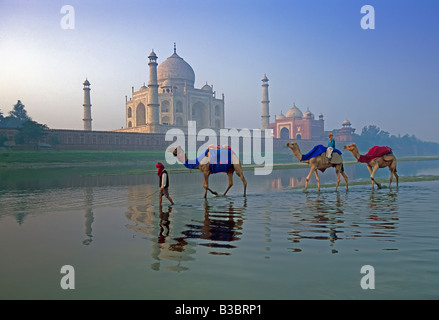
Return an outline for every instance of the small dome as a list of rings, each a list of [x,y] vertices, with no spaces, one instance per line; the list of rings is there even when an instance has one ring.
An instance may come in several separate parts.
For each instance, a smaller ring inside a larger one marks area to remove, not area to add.
[[[201,89],[204,90],[212,92],[212,87],[206,83]]]
[[[303,119],[314,119],[314,114],[311,112],[310,111],[308,108],[307,110],[303,115]]]
[[[142,90],[146,90],[147,88],[145,84],[145,82],[140,88],[139,90],[142,91]]]
[[[83,84],[85,86],[89,86],[90,84],[90,82],[86,79]]]
[[[284,114],[281,112],[280,115],[276,116],[276,120],[281,120],[286,118]]]
[[[288,118],[302,118],[303,115],[299,108],[296,107],[294,103],[293,105],[287,112],[285,116]]]
[[[322,113],[319,114],[319,119],[323,119],[323,117],[324,117]]]
[[[350,121],[346,119],[346,120],[343,121],[342,126],[351,126],[351,125]]]

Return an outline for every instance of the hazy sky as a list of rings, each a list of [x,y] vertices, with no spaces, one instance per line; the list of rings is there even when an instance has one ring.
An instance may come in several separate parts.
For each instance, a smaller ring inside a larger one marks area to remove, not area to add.
[[[195,87],[199,88],[206,83],[213,84],[218,97],[225,93],[226,127],[259,128],[261,121],[262,77],[266,74],[269,79],[269,91],[271,122],[281,111],[285,112],[295,103],[304,112],[309,108],[316,116],[323,112],[326,131],[341,127],[342,120],[349,119],[359,134],[365,125],[374,124],[393,134],[413,134],[423,140],[439,142],[438,128],[439,114],[439,1],[435,0],[269,0],[210,0],[112,1],[0,0],[0,110],[6,115],[18,100],[22,100],[31,118],[52,128],[82,129],[83,107],[83,82],[87,76],[91,84],[93,130],[111,130],[125,126],[125,95],[131,96],[131,86],[137,89],[148,81],[147,55],[154,49],[159,64],[173,53],[173,43],[177,43],[177,52],[195,71]],[[360,11],[365,4],[375,8],[375,29],[364,30],[359,23],[364,15]],[[60,12],[63,5],[72,5],[75,11],[74,30],[63,29],[60,22],[66,14]]]

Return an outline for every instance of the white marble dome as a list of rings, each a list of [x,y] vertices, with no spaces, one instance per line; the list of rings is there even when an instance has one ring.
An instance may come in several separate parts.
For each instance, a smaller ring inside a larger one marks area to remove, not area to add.
[[[178,83],[183,85],[186,83],[187,86],[193,87],[195,82],[195,74],[192,68],[184,59],[179,56],[175,52],[157,67],[157,79],[159,84],[164,82],[165,80],[169,80],[173,83]]]

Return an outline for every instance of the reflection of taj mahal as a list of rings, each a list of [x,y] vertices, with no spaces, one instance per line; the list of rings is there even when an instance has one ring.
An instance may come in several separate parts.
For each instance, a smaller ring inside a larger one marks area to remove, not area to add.
[[[190,65],[176,53],[176,48],[174,43],[174,53],[157,67],[157,56],[153,50],[149,56],[149,80],[148,87],[144,85],[137,91],[132,90],[132,98],[126,98],[126,128],[115,130],[121,132],[158,133],[164,133],[172,127],[177,127],[187,131],[188,121],[196,121],[197,127],[219,129],[224,127],[224,93],[221,99],[217,99],[213,86],[206,84],[200,89],[194,88],[195,78],[195,73]]]

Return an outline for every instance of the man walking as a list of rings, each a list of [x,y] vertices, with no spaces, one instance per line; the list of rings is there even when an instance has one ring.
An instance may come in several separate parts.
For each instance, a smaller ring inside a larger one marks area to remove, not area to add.
[[[159,163],[155,164],[158,170],[157,174],[159,177],[159,185],[160,189],[159,194],[159,204],[161,207],[162,203],[162,197],[164,194],[170,202],[172,206],[174,203],[168,192],[169,183],[169,179],[167,171],[165,169],[163,164],[159,162]]]

